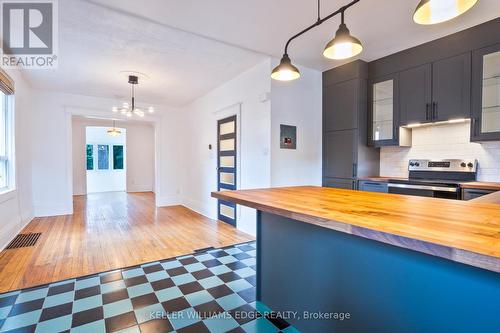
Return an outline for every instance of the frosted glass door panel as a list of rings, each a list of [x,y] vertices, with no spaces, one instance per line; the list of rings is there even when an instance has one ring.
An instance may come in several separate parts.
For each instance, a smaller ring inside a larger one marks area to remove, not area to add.
[[[220,215],[226,216],[227,217],[231,219],[234,219],[235,217],[235,208],[228,206],[224,204],[220,204],[220,212],[219,210]]]
[[[227,139],[225,140],[221,140],[220,143],[220,151],[231,151],[235,150],[235,139]]]
[[[231,121],[226,123],[220,124],[219,133],[219,135],[223,135],[233,133],[235,132],[235,121]]]
[[[220,182],[224,184],[231,185],[235,185],[235,180],[234,173],[222,172],[220,174]]]
[[[234,168],[235,166],[235,157],[233,156],[221,156],[220,159],[220,167],[227,168]]]

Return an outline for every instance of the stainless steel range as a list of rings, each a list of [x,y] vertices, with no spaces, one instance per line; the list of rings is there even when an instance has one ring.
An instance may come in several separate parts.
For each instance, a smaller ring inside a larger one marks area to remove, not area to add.
[[[408,165],[409,175],[409,179],[390,179],[388,185],[389,193],[393,193],[420,196],[442,198],[454,199],[461,200],[461,191],[460,184],[466,182],[476,180],[477,172],[477,160],[462,160],[458,159],[440,160],[414,160],[410,160]]]

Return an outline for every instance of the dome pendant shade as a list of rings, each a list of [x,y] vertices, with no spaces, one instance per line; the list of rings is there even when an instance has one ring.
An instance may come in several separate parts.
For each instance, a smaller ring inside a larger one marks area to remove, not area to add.
[[[452,19],[464,13],[473,7],[479,0],[421,0],[418,5],[414,13],[413,18],[414,22],[418,24],[427,25],[441,23]]]
[[[121,133],[122,133],[120,129],[116,128],[115,122],[113,119],[113,127],[107,129],[107,134],[114,137],[121,135]]]
[[[355,56],[362,52],[363,47],[360,40],[350,35],[350,33],[346,25],[342,23],[337,31],[335,36],[326,46],[323,53],[324,56],[329,59],[338,60],[347,59]]]
[[[300,72],[297,67],[292,64],[290,59],[288,55],[284,54],[281,60],[279,65],[272,70],[271,78],[276,80],[283,81],[291,81],[300,78]]]
[[[107,134],[111,136],[117,136],[121,135],[121,130],[118,129],[118,128],[112,127],[114,128],[110,128],[107,130]]]

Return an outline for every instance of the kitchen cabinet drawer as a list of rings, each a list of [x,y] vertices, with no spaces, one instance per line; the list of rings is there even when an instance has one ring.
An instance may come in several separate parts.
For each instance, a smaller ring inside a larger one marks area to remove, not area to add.
[[[496,192],[496,191],[491,190],[475,189],[462,189],[462,200],[466,200],[466,201],[470,200],[486,195]]]
[[[332,178],[323,178],[323,187],[327,187],[343,189],[348,189],[355,190],[356,188],[356,181],[352,179]]]
[[[385,182],[380,182],[368,181],[360,180],[358,184],[358,188],[360,191],[375,192],[384,193],[388,193],[388,184]]]

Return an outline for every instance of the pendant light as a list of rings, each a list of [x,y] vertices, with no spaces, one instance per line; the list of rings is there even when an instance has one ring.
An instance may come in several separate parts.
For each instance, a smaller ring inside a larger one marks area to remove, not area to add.
[[[330,59],[344,59],[352,57],[360,53],[363,48],[360,41],[351,35],[344,21],[344,12],[349,8],[361,0],[354,0],[327,16],[323,18],[320,17],[320,0],[318,0],[318,16],[316,22],[311,25],[290,38],[286,43],[284,53],[279,65],[272,70],[271,77],[273,79],[283,81],[291,81],[300,78],[300,72],[297,67],[293,65],[288,54],[288,47],[293,40],[337,15],[341,13],[341,24],[334,39],[327,44],[324,51],[324,56]]]
[[[138,75],[128,75],[128,82],[131,86],[131,103],[125,102],[122,104],[121,108],[114,106],[112,108],[112,113],[116,113],[120,112],[121,114],[130,118],[135,115],[141,118],[145,116],[145,111],[138,107],[135,102],[135,92],[134,87],[139,84],[139,79]],[[150,106],[147,111],[151,114],[155,112],[154,107]]]
[[[430,25],[444,22],[452,19],[464,13],[473,7],[479,0],[421,0],[418,5],[413,15],[413,19],[415,23],[425,25]]]
[[[272,70],[271,78],[276,80],[283,81],[289,81],[297,79],[300,77],[300,72],[297,67],[292,64],[290,59],[288,55],[284,54],[281,60],[279,65]]]
[[[338,60],[347,59],[355,56],[362,52],[363,47],[360,40],[350,35],[350,31],[349,30],[344,22],[344,13],[342,10],[341,17],[341,23],[334,37],[326,46],[323,53],[324,56],[329,59]]]
[[[113,127],[107,129],[107,134],[114,137],[121,135],[121,130],[117,128],[116,128],[115,124],[115,120],[113,120]]]

